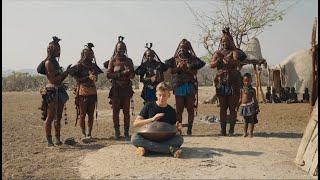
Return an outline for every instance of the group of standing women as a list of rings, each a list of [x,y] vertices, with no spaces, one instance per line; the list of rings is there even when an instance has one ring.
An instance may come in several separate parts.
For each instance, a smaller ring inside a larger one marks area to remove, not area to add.
[[[188,125],[187,134],[191,136],[195,113],[195,109],[198,105],[197,95],[198,91],[197,71],[203,67],[205,63],[197,57],[189,41],[183,38],[179,44],[173,57],[163,62],[152,48],[152,42],[146,45],[147,50],[143,54],[142,61],[139,67],[135,70],[133,65],[133,61],[128,57],[126,44],[124,42],[124,37],[119,36],[112,57],[103,64],[106,69],[107,78],[111,80],[112,86],[109,93],[110,103],[112,107],[112,115],[116,139],[120,138],[119,114],[121,109],[123,110],[124,120],[124,135],[127,140],[130,140],[129,134],[130,122],[130,101],[133,95],[132,80],[136,74],[140,76],[140,81],[144,84],[141,96],[144,100],[144,103],[156,101],[156,87],[160,82],[164,81],[164,72],[170,69],[172,76],[172,82],[171,86],[175,96],[175,100],[177,116],[177,121],[182,122],[182,114],[185,107],[188,113]],[[96,63],[92,43],[87,44],[81,53],[81,58],[75,66],[69,65],[64,72],[59,64],[60,51],[59,38],[53,36],[53,41],[49,43],[47,50],[48,57],[41,62],[38,68],[38,72],[47,76],[48,82],[45,89],[42,93],[43,102],[42,107],[45,123],[46,136],[49,146],[54,146],[51,133],[52,122],[54,121],[55,133],[55,145],[61,145],[60,132],[62,114],[64,105],[69,98],[63,83],[64,79],[69,75],[76,79],[77,83],[75,104],[77,109],[77,120],[80,120],[81,131],[84,137],[90,138],[92,133],[94,114],[97,104],[97,89],[95,84],[99,74],[103,73]],[[228,29],[224,29],[219,48],[212,57],[211,67],[219,69],[215,80],[216,90],[220,102],[221,134],[226,136],[226,125],[227,109],[229,108],[231,117],[229,134],[233,134],[236,115],[235,110],[239,97],[241,82],[241,75],[237,69],[238,66],[237,61],[242,58],[238,53]],[[85,120],[86,115],[88,115],[88,129],[86,129]]]

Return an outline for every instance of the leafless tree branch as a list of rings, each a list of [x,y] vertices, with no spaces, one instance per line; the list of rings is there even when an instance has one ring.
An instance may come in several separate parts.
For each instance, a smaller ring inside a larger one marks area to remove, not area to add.
[[[295,5],[302,0],[289,1],[279,0],[222,0],[221,6],[212,14],[201,12],[197,12],[186,2],[187,6],[194,16],[196,20],[197,24],[201,30],[200,37],[200,42],[207,50],[211,56],[219,44],[221,33],[221,29],[226,26],[230,26],[230,32],[235,39],[236,46],[239,48],[244,44],[246,44],[249,39],[258,35],[262,33],[264,29],[270,26],[276,22],[281,21],[286,11],[294,5]]]

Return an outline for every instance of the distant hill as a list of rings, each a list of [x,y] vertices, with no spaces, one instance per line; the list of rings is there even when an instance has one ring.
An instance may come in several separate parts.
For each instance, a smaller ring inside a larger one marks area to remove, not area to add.
[[[15,71],[15,72],[28,73],[32,75],[41,75],[37,73],[36,69],[23,69],[15,70],[3,67],[2,70],[2,77],[6,77],[11,74]],[[106,69],[100,66],[105,73]],[[135,69],[139,66],[135,65],[134,64],[134,69]]]
[[[32,75],[34,75],[38,74],[36,70],[37,69],[24,69],[14,70],[6,68],[2,68],[2,77],[5,77],[11,74],[15,71],[16,72],[28,73]]]
[[[12,73],[12,70],[6,68],[2,68],[2,77],[5,77]]]

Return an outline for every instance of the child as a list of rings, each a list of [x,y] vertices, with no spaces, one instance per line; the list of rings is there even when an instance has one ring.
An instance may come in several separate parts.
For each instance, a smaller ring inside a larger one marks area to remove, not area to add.
[[[274,88],[272,88],[272,92],[271,97],[272,103],[281,103],[281,101],[276,92],[276,89]]]
[[[280,94],[280,98],[281,102],[286,102],[288,99],[286,92],[285,94],[285,90],[282,86],[280,89],[280,93],[278,94]]]
[[[254,88],[253,88],[251,84],[252,80],[252,77],[250,73],[245,73],[243,77],[243,87],[240,91],[240,98],[238,108],[240,105],[240,115],[244,117],[245,122],[244,131],[244,137],[247,137],[248,135],[247,131],[249,126],[249,137],[253,137],[253,133],[254,125],[258,122],[257,117],[258,112],[260,112],[259,109],[258,102],[256,96],[256,92]]]
[[[308,88],[305,88],[305,90],[303,96],[303,102],[308,103],[309,103],[310,97],[308,90]]]
[[[298,102],[297,93],[295,92],[295,88],[293,87],[291,87],[288,100],[287,99],[287,103],[297,103]]]
[[[286,97],[287,97],[287,100],[285,102],[289,99],[290,93],[290,87],[285,87],[285,88],[284,92]]]

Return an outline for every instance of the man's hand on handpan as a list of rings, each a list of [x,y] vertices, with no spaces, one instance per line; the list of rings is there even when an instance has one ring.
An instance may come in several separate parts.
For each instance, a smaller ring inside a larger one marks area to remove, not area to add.
[[[162,118],[165,114],[163,113],[157,113],[152,119],[154,120],[152,121],[156,121]]]

